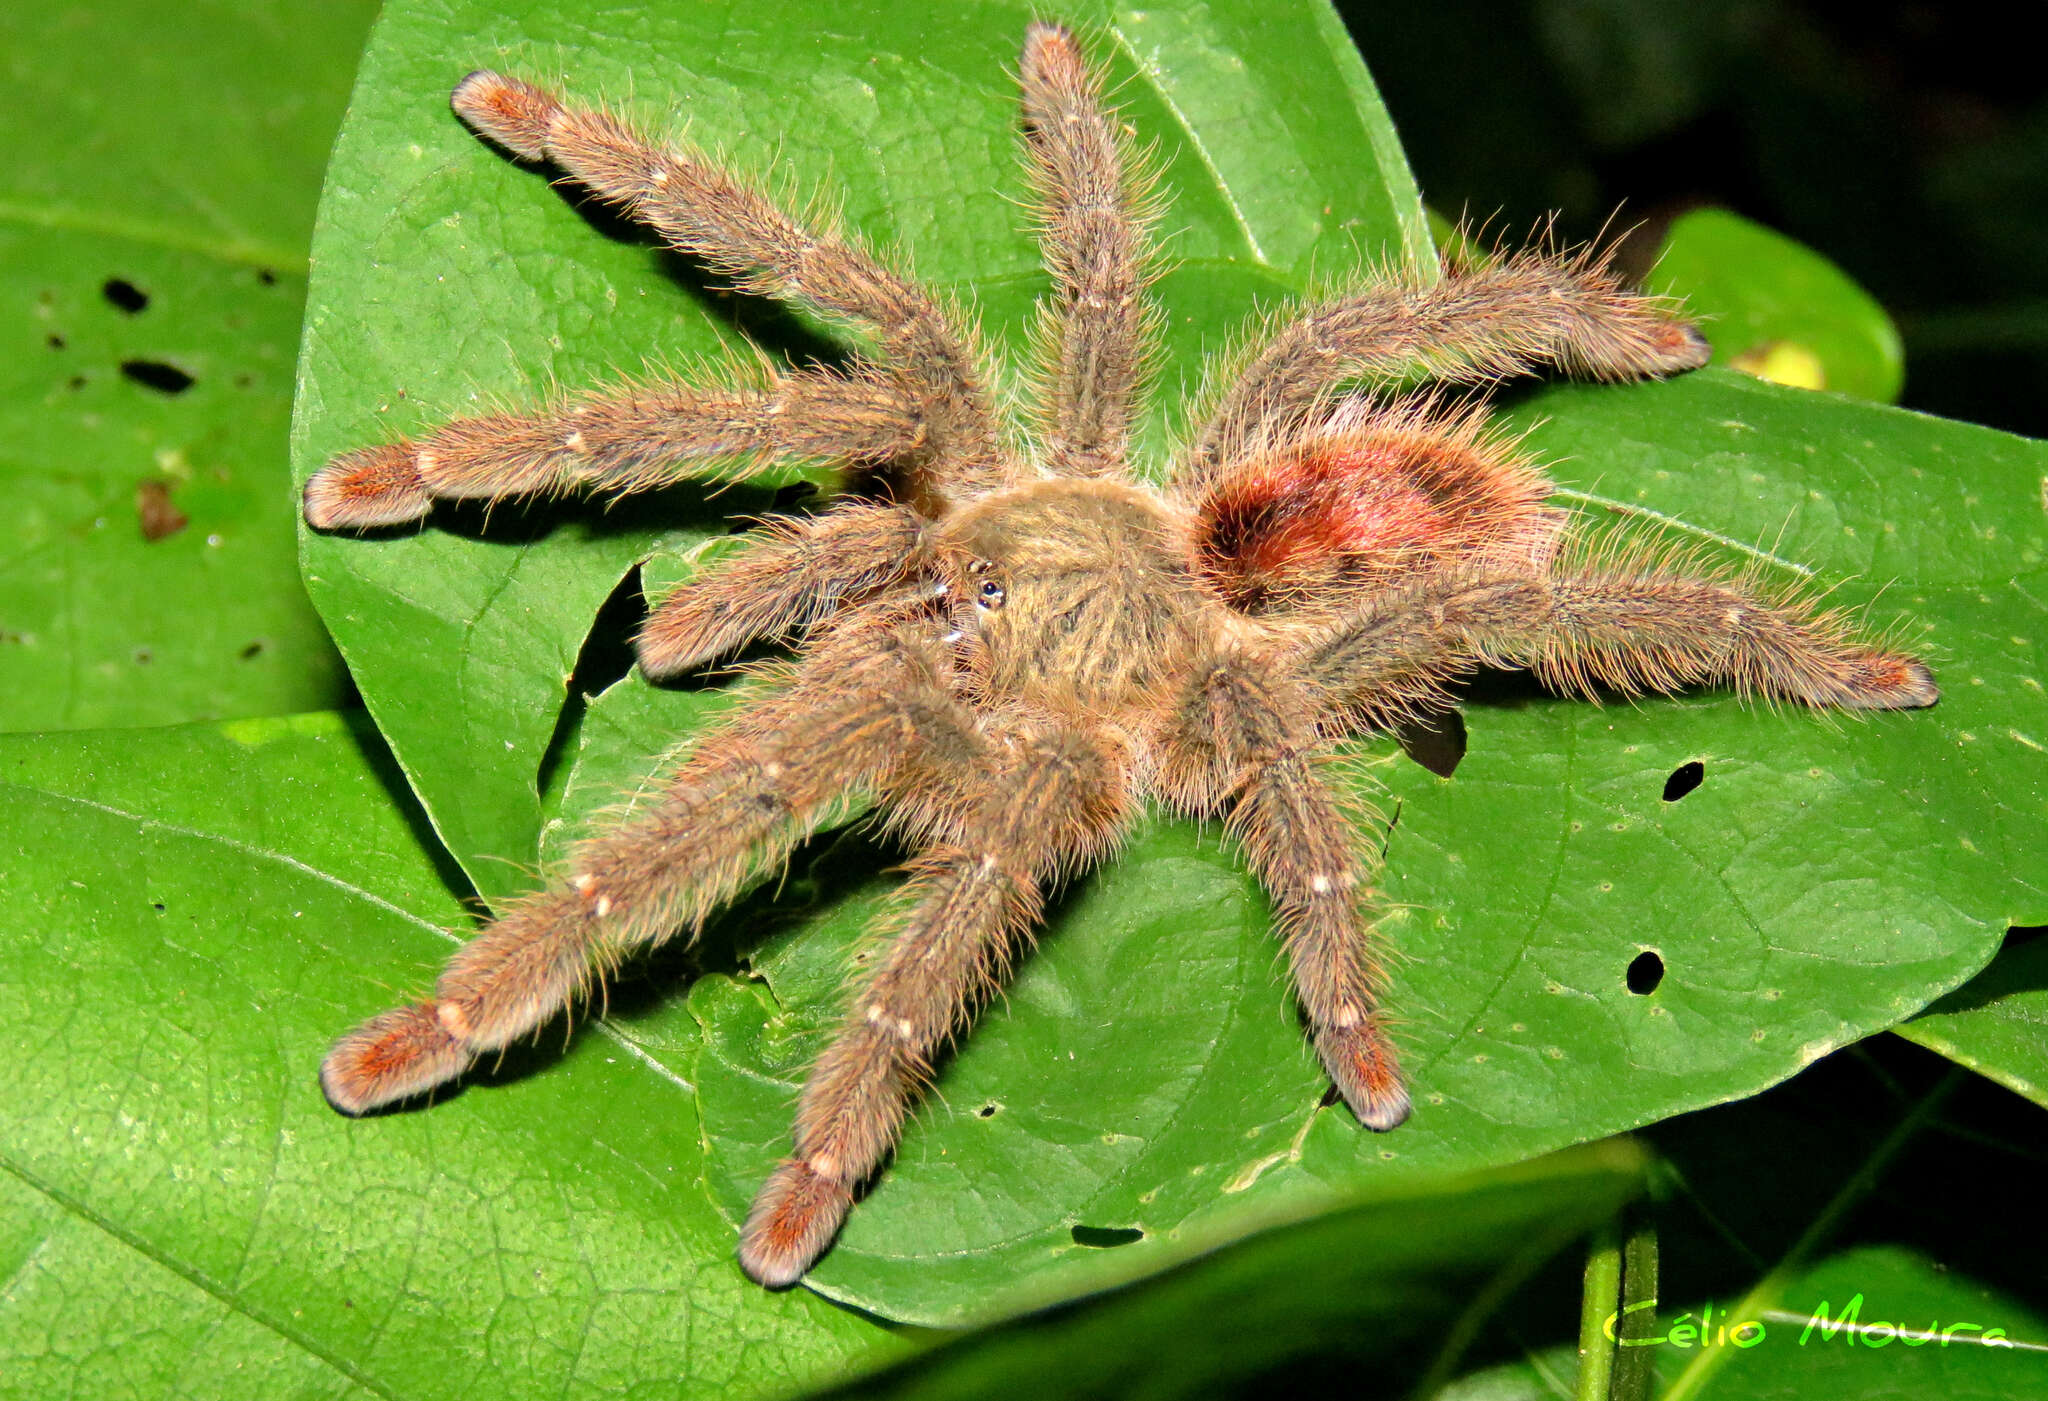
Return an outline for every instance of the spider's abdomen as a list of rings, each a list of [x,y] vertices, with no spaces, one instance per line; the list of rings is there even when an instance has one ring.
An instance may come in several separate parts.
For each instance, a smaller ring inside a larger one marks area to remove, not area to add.
[[[1162,503],[1144,490],[1110,481],[1041,482],[979,501],[945,524],[940,551],[946,560],[957,617],[980,638],[984,679],[996,690],[1023,700],[1101,715],[1141,701],[1185,664],[1194,634],[1194,615],[1202,605]]]
[[[1344,590],[1373,585],[1401,573],[1485,555],[1543,559],[1555,543],[1562,519],[1543,505],[1551,484],[1503,443],[1485,434],[1477,418],[1432,419],[1424,409],[1360,405],[1342,411],[1325,428],[1281,449],[1244,460],[1218,477],[1197,503],[1193,556],[1197,573],[1232,606],[1254,613],[1325,601]]]

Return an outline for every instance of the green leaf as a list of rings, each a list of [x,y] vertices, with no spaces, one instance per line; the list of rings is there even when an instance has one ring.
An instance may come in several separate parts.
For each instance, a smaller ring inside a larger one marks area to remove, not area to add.
[[[431,1113],[347,1121],[321,1099],[314,1068],[336,1029],[427,973],[467,922],[416,811],[393,804],[391,759],[361,720],[318,714],[156,730],[0,737],[0,1055],[9,1070],[0,1146],[0,1370],[8,1395],[371,1395],[408,1398],[615,1395],[647,1386],[692,1395],[775,1395],[840,1374],[851,1360],[894,1355],[881,1330],[804,1292],[768,1296],[730,1262],[731,1234],[705,1201],[688,1042],[645,1047],[609,1029],[507,1059],[498,1088],[472,1087]]]
[[[2006,925],[2044,903],[2032,856],[2048,845],[2037,666],[2048,549],[2038,492],[2048,455],[2038,443],[1709,371],[1667,385],[1546,389],[1515,407],[1533,452],[1559,463],[1567,504],[1673,534],[1777,582],[1847,580],[1836,597],[1909,613],[1949,693],[1939,710],[1860,721],[1746,710],[1715,694],[1600,710],[1498,686],[1469,711],[1470,754],[1444,781],[1377,741],[1359,757],[1389,788],[1389,933],[1406,955],[1395,994],[1420,1101],[1412,1124],[1377,1138],[1329,1107],[1278,968],[1266,904],[1215,831],[1148,820],[1118,862],[1060,900],[1040,949],[960,1053],[812,1286],[889,1317],[948,1324],[1123,1279],[1180,1258],[1196,1243],[1377,1187],[1434,1181],[1756,1092],[1839,1046],[1896,1023],[1982,966]],[[446,83],[473,61],[573,72],[580,93],[634,91],[649,109],[683,103],[699,140],[763,163],[778,133],[796,185],[845,189],[850,223],[976,304],[995,343],[1014,348],[1040,276],[1011,206],[1013,102],[1003,79],[1027,12],[1009,7],[749,29],[725,10],[631,14],[589,29],[550,10],[393,7],[378,34],[329,188],[298,428],[302,475],[334,451],[459,412],[472,395],[588,381],[641,353],[709,348],[721,322],[640,243],[608,241],[535,179],[475,144],[440,107]],[[542,796],[538,778],[593,611],[635,560],[678,578],[738,494],[623,516],[552,506],[382,539],[308,538],[308,578],[438,829],[488,894],[521,885],[517,870],[646,777],[653,757],[716,711],[717,695],[621,681],[591,704]],[[1161,293],[1172,317],[1163,381],[1170,399],[1256,303],[1420,228],[1382,116],[1324,9],[1208,5],[1115,16],[1106,49],[1133,124],[1160,141],[1181,234]],[[786,1141],[790,1101],[837,1013],[844,975],[897,854],[849,834],[822,839],[705,941],[687,1004],[635,1011],[634,1035],[696,1046],[708,1187],[730,1227]],[[1663,971],[1654,993],[1630,992],[1627,970],[1648,952]],[[1691,761],[1706,773],[1699,790],[1667,802],[1666,778]]]
[[[1901,1035],[1991,1079],[2048,1108],[2048,942],[2033,928],[2021,939],[2012,939],[1984,972],[1895,1030]]]
[[[1953,1401],[2035,1401],[2048,1395],[2048,1316],[2002,1290],[1992,1289],[1916,1252],[1879,1245],[1844,1251],[1786,1280],[1767,1308],[1720,1312],[1708,1328],[1708,1342],[1742,1325],[1747,1346],[1658,1346],[1655,1360],[1667,1386],[1698,1377],[1683,1395],[1710,1401],[1821,1401],[1864,1396],[1937,1396]],[[1698,1328],[1703,1316],[1697,1308],[1688,1314],[1666,1312],[1665,1325]]]
[[[1598,516],[1665,528],[1789,581],[1814,562],[1846,603],[1882,599],[1924,623],[1948,693],[1936,711],[1851,721],[1749,710],[1718,694],[1600,709],[1516,691],[1466,710],[1469,751],[1451,779],[1439,779],[1380,741],[1362,752],[1399,804],[1387,851],[1392,938],[1407,956],[1395,992],[1422,1109],[1399,1133],[1375,1138],[1321,1100],[1324,1078],[1301,1041],[1260,896],[1216,833],[1153,820],[1110,866],[1059,902],[1038,950],[950,1065],[886,1174],[811,1278],[815,1288],[890,1316],[947,1324],[1002,1310],[1006,1296],[1077,1290],[1182,1250],[1189,1231],[1300,1196],[1500,1164],[1765,1088],[1833,1049],[1896,1022],[1982,965],[2008,925],[2044,903],[2029,854],[2048,848],[2033,656],[2011,639],[2042,634],[2042,526],[2027,521],[2048,452],[2011,436],[1707,372],[1663,386],[1548,389],[1517,409],[1538,454],[1559,459],[1565,500]],[[780,884],[712,935],[750,954],[752,975],[703,977],[688,999],[707,1036],[700,1073],[715,1193],[731,1222],[786,1144],[790,1099],[836,1020],[846,968],[890,887],[889,852],[848,837],[807,848]],[[591,704],[556,836],[640,782],[676,729],[704,723],[717,699],[626,679]],[[1144,1231],[1114,1251],[1076,1247],[1074,1226]],[[1627,972],[1650,949],[1664,972],[1654,995],[1630,993]],[[1705,775],[1698,790],[1667,803],[1666,780],[1693,761]]]
[[[300,319],[315,195],[372,4],[197,3],[170,8],[130,1],[85,7],[11,6],[0,24],[10,95],[0,112],[0,296],[13,310],[0,367],[0,482],[11,504],[0,542],[0,729],[145,724],[332,705],[345,685],[340,663],[302,591],[287,525],[293,514],[285,463],[293,349]]]
[[[1783,235],[1722,209],[1701,209],[1683,215],[1672,224],[1650,282],[1653,291],[1683,297],[1690,312],[1700,317],[1714,350],[1713,360],[1790,383],[1783,369],[1772,372],[1773,361],[1806,367],[1818,382],[1802,384],[1881,402],[1896,402],[1904,379],[1903,349],[1896,326],[1883,308],[1845,273],[1816,252]]]
[[[903,1397],[925,1401],[984,1396],[1173,1398],[1255,1394],[1255,1384],[1293,1377],[1288,1367],[1313,1367],[1308,1376],[1372,1376],[1375,1394],[1427,1393],[1457,1366],[1459,1348],[1502,1328],[1502,1312],[1517,1286],[1547,1260],[1612,1215],[1640,1187],[1642,1159],[1634,1144],[1618,1139],[1488,1176],[1441,1181],[1424,1190],[1388,1194],[1313,1220],[1269,1231],[1117,1292],[1063,1310],[996,1325],[862,1379],[818,1394],[822,1397]]]

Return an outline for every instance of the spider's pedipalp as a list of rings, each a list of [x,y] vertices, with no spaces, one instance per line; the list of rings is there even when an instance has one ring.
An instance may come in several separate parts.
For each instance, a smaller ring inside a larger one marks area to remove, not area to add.
[[[1440,280],[1424,283],[1398,273],[1381,272],[1345,293],[1309,307],[1259,345],[1201,426],[1182,472],[1183,481],[1196,486],[1257,443],[1282,432],[1349,380],[1391,380],[1416,371],[1429,379],[1458,382],[1493,380],[1553,363],[1572,373],[1610,380],[1662,375],[1699,367],[1709,358],[1707,342],[1663,300],[1631,292],[1599,261],[1523,253],[1472,266],[1446,262]]]
[[[1039,202],[1040,242],[1056,291],[1045,307],[1040,337],[1044,358],[1041,424],[1048,466],[1060,475],[1090,476],[1121,472],[1152,320],[1145,293],[1152,212],[1122,122],[1102,104],[1101,77],[1086,63],[1072,34],[1063,26],[1036,22],[1028,28],[1020,69],[1030,167]]]
[[[805,1082],[794,1134],[795,1153],[760,1190],[742,1233],[738,1256],[748,1275],[769,1286],[794,1282],[829,1243],[857,1188],[886,1158],[929,1063],[1006,968],[1012,947],[1038,920],[1044,883],[1101,855],[1128,822],[1133,802],[1126,783],[1128,756],[1098,736],[1058,729],[1019,742],[994,777],[958,772],[953,780],[980,795],[950,837],[918,858],[906,892],[901,925],[873,973],[855,993],[841,1029]]]
[[[882,268],[869,254],[834,232],[804,228],[755,187],[707,159],[652,143],[615,116],[597,109],[569,106],[532,84],[485,71],[470,74],[454,91],[451,105],[472,128],[525,160],[550,160],[581,185],[654,229],[674,246],[765,295],[804,302],[826,314],[869,325],[880,338],[885,369],[915,404],[928,449],[921,462],[938,493],[983,491],[1010,479],[1017,469],[999,446],[996,422],[969,342],[923,288]]]
[[[1287,951],[1296,993],[1321,1061],[1360,1122],[1377,1131],[1391,1130],[1409,1117],[1410,1101],[1379,1004],[1388,984],[1382,955],[1365,914],[1370,871],[1354,822],[1376,816],[1351,803],[1349,811],[1324,779],[1312,700],[1270,660],[1223,652],[1199,662],[1162,735],[1162,785],[1171,801],[1198,814],[1228,800],[1230,829],[1270,896]]]
[[[547,410],[454,420],[420,439],[344,454],[315,473],[304,490],[305,515],[316,528],[368,527],[424,517],[435,499],[490,498],[584,488],[615,492],[643,491],[707,476],[737,481],[775,462],[812,458],[874,467],[909,455],[921,443],[921,431],[913,405],[898,387],[871,374],[803,373],[779,376],[765,388],[700,389],[668,380],[579,395]]]
[[[724,656],[753,640],[801,628],[904,578],[914,568],[927,525],[908,508],[860,503],[842,506],[814,518],[777,522],[738,557],[674,590],[653,607],[635,642],[641,669],[651,677],[668,677]]]

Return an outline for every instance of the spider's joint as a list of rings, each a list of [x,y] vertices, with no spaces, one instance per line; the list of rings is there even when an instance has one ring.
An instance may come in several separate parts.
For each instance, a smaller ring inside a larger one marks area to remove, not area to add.
[[[1317,894],[1326,894],[1331,888],[1331,882],[1327,874],[1317,873],[1310,878],[1310,889]]]
[[[468,1019],[457,1002],[445,999],[438,1002],[435,1008],[436,1018],[447,1033],[459,1041],[467,1041],[472,1033]]]
[[[569,450],[579,454],[584,452],[586,442],[583,432],[579,429],[570,433],[563,441],[563,446]]]
[[[1348,1003],[1337,1008],[1332,1018],[1332,1026],[1342,1030],[1348,1030],[1358,1025],[1362,1019],[1361,1013],[1356,1006]]]
[[[832,1180],[836,1180],[839,1166],[838,1160],[833,1155],[821,1153],[811,1157],[806,1164],[817,1175]]]

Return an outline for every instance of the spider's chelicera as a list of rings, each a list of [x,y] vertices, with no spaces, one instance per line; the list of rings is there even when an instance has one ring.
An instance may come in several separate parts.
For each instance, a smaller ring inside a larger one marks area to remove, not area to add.
[[[762,636],[802,632],[795,661],[729,723],[683,752],[652,797],[575,848],[562,879],[516,904],[451,959],[430,999],[380,1015],[337,1042],[322,1068],[327,1097],[348,1114],[425,1092],[554,1017],[621,957],[701,921],[863,794],[917,850],[886,951],[853,991],[844,1023],[803,1088],[791,1153],[760,1191],[738,1245],[741,1264],[762,1284],[788,1285],[816,1261],[891,1148],[927,1070],[1029,937],[1048,887],[1108,855],[1147,799],[1192,816],[1220,815],[1269,893],[1315,1052],[1363,1125],[1390,1131],[1411,1107],[1381,1009],[1386,962],[1372,929],[1371,853],[1324,761],[1336,739],[1445,703],[1447,684],[1478,666],[1523,667],[1562,689],[1664,690],[1704,681],[1824,707],[1893,708],[1934,703],[1931,673],[1918,660],[1857,642],[1845,620],[1658,551],[1577,547],[1543,477],[1466,408],[1351,392],[1405,375],[1476,384],[1548,364],[1606,380],[1663,375],[1703,364],[1706,345],[1669,306],[1626,290],[1596,256],[1458,258],[1431,275],[1367,273],[1256,336],[1217,380],[1161,488],[1135,478],[1127,457],[1155,314],[1147,297],[1151,204],[1124,128],[1065,28],[1031,27],[1021,62],[1026,150],[1052,292],[1043,306],[1034,419],[1014,432],[1000,420],[973,337],[930,294],[830,229],[803,226],[731,171],[514,78],[478,71],[455,88],[452,105],[467,125],[521,160],[546,163],[742,285],[863,328],[871,345],[845,372],[795,371],[732,387],[654,381],[590,393],[538,411],[455,421],[421,438],[337,456],[307,484],[305,516],[321,529],[384,525],[423,518],[436,500],[588,488],[616,493],[800,458],[858,468],[873,489],[813,517],[776,524],[735,559],[658,602],[637,642],[643,671],[657,678],[709,663]]]

